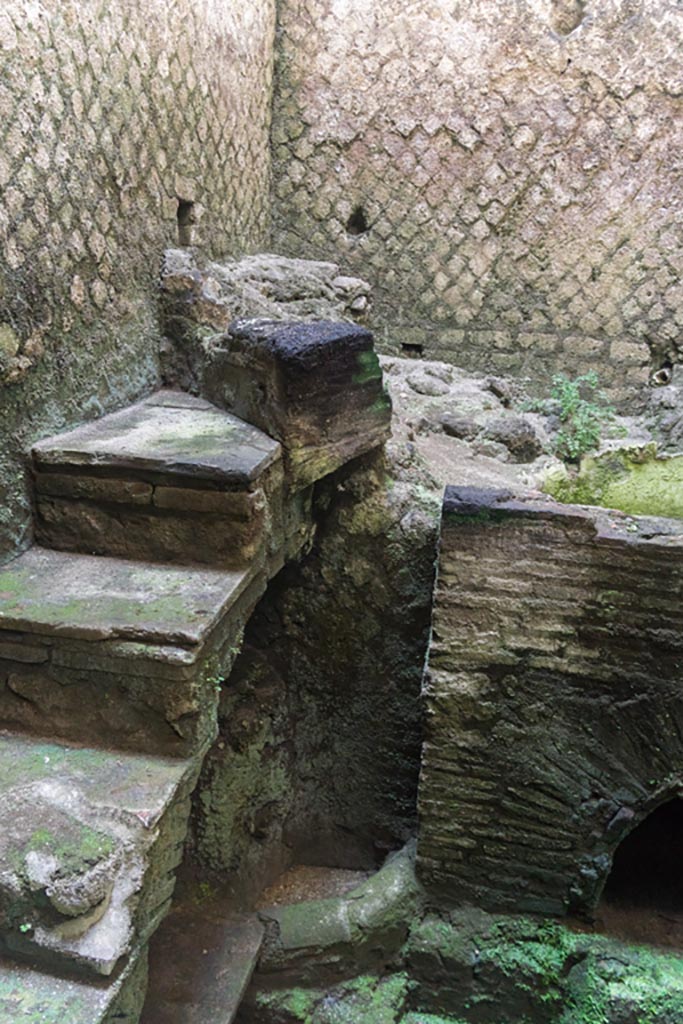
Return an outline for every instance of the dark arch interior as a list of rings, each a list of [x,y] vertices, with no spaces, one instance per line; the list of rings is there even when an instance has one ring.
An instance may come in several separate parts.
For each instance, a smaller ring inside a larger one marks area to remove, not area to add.
[[[605,887],[603,897],[606,903],[617,906],[651,909],[658,912],[683,912],[683,799],[674,799],[656,809],[622,841],[615,854],[612,869]]]

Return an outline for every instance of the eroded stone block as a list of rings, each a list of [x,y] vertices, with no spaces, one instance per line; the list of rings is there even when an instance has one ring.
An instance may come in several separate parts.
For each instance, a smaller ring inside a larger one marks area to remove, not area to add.
[[[280,535],[282,475],[280,445],[257,429],[205,401],[180,392],[162,391],[135,405],[33,446],[37,518],[36,531],[41,542],[58,549],[166,562],[205,563],[238,568],[258,559],[265,560],[282,542]]]
[[[243,626],[266,586],[266,571],[258,567],[240,572],[152,564],[51,551],[35,547],[0,569],[0,726],[73,740],[180,755],[203,748],[214,733],[217,696],[215,687],[236,656]],[[28,661],[22,653],[34,652]]]
[[[328,321],[284,324],[265,320],[236,320],[220,346],[213,349],[211,370],[204,385],[209,398],[259,427],[283,445],[288,483],[296,489],[316,481],[352,459],[381,445],[390,434],[391,403],[383,387],[382,374],[370,332],[356,325]]]
[[[197,763],[65,746],[0,733],[0,776],[3,780],[0,806],[3,828],[0,837],[0,946],[11,952],[62,968],[109,976],[124,955],[149,936],[169,902],[189,809],[188,795],[198,773]]]

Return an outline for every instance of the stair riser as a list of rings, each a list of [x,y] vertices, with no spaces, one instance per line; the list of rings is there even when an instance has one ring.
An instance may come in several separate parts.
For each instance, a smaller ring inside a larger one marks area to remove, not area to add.
[[[231,569],[244,568],[266,551],[282,547],[283,472],[280,464],[275,464],[263,474],[257,487],[249,491],[225,491],[156,485],[148,480],[132,478],[124,479],[41,471],[35,474],[36,534],[40,544],[60,550],[125,558],[185,564],[202,564]]]

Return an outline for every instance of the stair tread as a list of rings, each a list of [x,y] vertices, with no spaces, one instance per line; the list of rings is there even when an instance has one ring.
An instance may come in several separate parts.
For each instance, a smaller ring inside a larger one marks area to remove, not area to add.
[[[0,809],[10,795],[30,783],[58,781],[62,784],[76,786],[88,799],[104,806],[142,815],[146,821],[155,819],[165,806],[173,792],[188,770],[189,762],[156,755],[72,746],[0,731],[0,777],[2,784],[0,795]],[[0,833],[0,850],[5,839]]]
[[[3,630],[92,641],[121,640],[157,645],[197,646],[206,638],[212,627],[235,602],[254,577],[255,570],[233,571],[145,562],[63,552],[35,546],[0,568],[0,643]]]
[[[235,487],[249,485],[280,457],[280,445],[261,430],[203,400],[181,392],[161,391],[140,402],[64,433],[40,441],[31,449],[35,463],[42,469],[50,470],[89,467],[102,471],[132,470],[172,477],[192,478]]]
[[[174,907],[153,938],[150,950],[150,982],[141,1024],[231,1024],[248,986],[260,952],[264,935],[264,927],[255,914],[225,913],[211,904],[186,902]]]
[[[78,978],[55,975],[4,957],[0,957],[0,1024],[52,1024],[95,1024],[104,1020],[117,995],[120,987],[118,981],[111,984],[93,984]]]

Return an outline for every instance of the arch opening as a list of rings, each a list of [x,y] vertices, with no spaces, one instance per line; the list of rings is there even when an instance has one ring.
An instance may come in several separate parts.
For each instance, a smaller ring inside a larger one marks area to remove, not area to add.
[[[611,870],[604,888],[598,916],[609,931],[623,934],[624,938],[683,946],[683,799],[676,798],[661,805],[625,837],[615,852]]]

